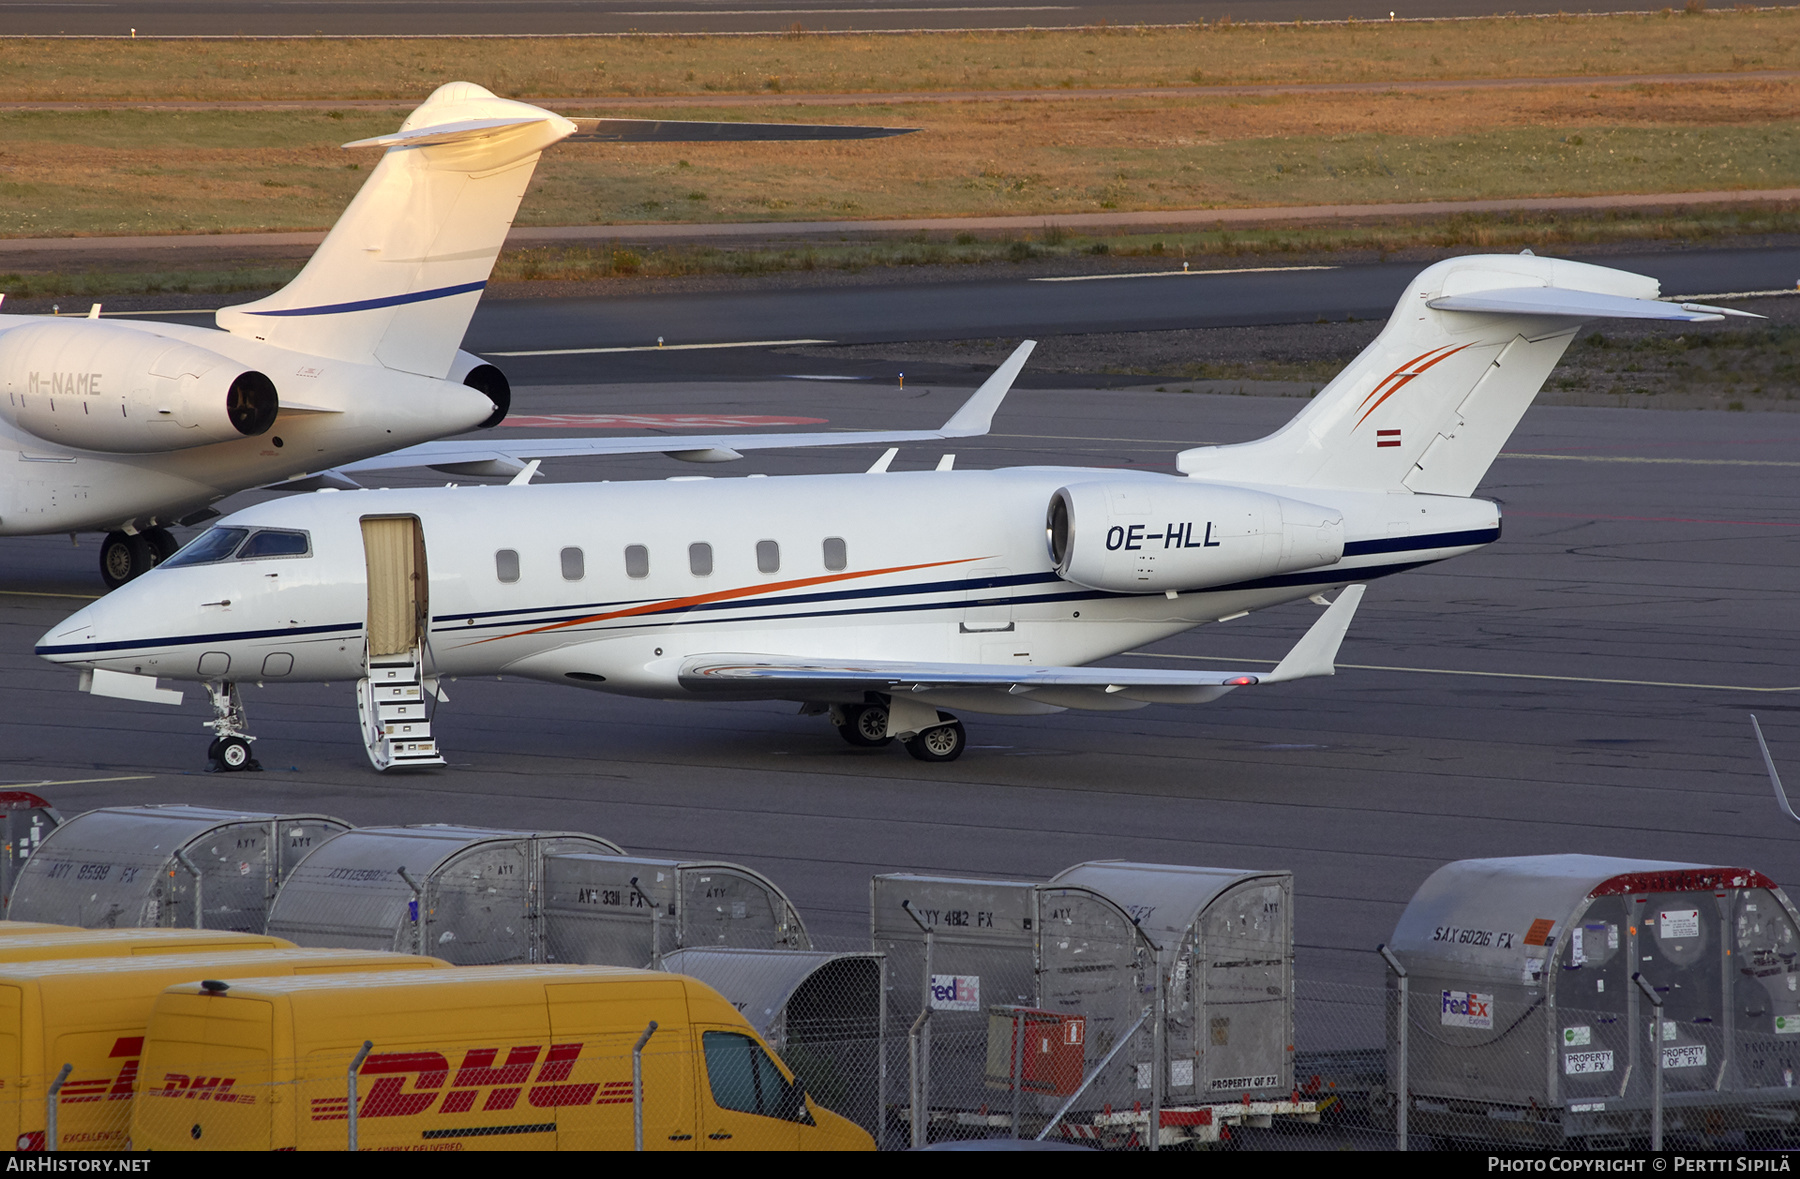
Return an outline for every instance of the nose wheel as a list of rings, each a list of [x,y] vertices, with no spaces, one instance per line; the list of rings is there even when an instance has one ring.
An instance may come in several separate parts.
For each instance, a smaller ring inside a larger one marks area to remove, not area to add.
[[[214,719],[202,724],[214,731],[215,737],[208,748],[209,772],[261,771],[262,767],[251,753],[251,743],[256,739],[246,732],[247,718],[235,682],[205,683],[214,712]]]

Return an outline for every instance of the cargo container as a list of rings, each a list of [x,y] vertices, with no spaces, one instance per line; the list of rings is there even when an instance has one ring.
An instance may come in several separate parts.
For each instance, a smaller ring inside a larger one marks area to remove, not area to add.
[[[354,1138],[357,1149],[631,1150],[639,1117],[644,1149],[868,1149],[873,1143],[865,1132],[811,1100],[738,1012],[713,989],[683,976],[619,968],[539,964],[390,974],[257,980],[210,992],[190,984],[171,988],[158,999],[145,1038],[142,1086],[132,1114],[132,1142],[138,1150],[344,1149]],[[235,1100],[225,1103],[152,1078],[229,1077]]]
[[[880,1111],[885,1105],[885,1077],[880,1057],[885,1019],[882,957],[878,954],[778,949],[702,948],[673,951],[664,956],[664,969],[701,980],[724,996],[782,1058],[814,1098],[875,1134],[880,1128]]]
[[[740,865],[720,862],[681,861],[579,852],[546,855],[543,860],[543,918],[546,961],[658,968],[660,955],[687,947],[722,947],[808,949],[811,943],[799,914],[780,888],[761,874]]]
[[[350,825],[329,816],[310,814],[285,815],[180,805],[102,808],[78,815],[57,826],[19,871],[6,915],[15,919],[62,923],[86,928],[181,927],[264,933],[269,903],[293,867],[314,848]]]
[[[63,822],[57,810],[41,797],[27,791],[0,791],[0,880],[0,913],[10,901],[19,870],[54,828]]]
[[[0,1053],[0,1130],[20,1150],[125,1150],[143,1040],[153,1005],[164,990],[175,983],[271,976],[445,968],[439,959],[376,952],[288,949],[194,954],[185,953],[109,959],[57,960],[0,965],[0,1044],[12,1044],[15,1050]],[[65,1065],[72,1066],[56,1096],[56,1142],[48,1144],[48,1089]],[[164,1083],[168,1078],[144,1078],[148,1083]]]
[[[518,831],[435,824],[414,826],[357,828],[326,841],[297,867],[271,907],[268,930],[302,945],[354,947],[434,954],[458,965],[543,962],[546,956],[541,901],[545,857],[561,852],[623,853],[611,841],[580,833]]]
[[[0,936],[0,963],[82,958],[110,958],[172,953],[183,954],[293,948],[293,943],[270,935],[233,933],[227,930],[158,929],[54,930]]]
[[[1293,1094],[1292,877],[1286,872],[1097,861],[1074,866],[1044,883],[900,875],[876,877],[872,886],[874,948],[889,953],[889,1006],[896,1020],[926,1008],[923,925],[932,931],[930,1016],[919,1034],[930,1043],[920,1062],[933,1133],[1014,1126],[1033,1133],[1070,1096],[1077,1101],[1055,1132],[1112,1143],[1147,1140],[1155,1117],[1159,1144],[1216,1142],[1223,1127],[1240,1115],[1222,1111],[1225,1102],[1262,1120],[1278,1114],[1312,1117],[1317,1107]]]
[[[1440,868],[1418,889],[1397,924],[1390,947],[1406,971],[1411,1133],[1524,1147],[1613,1146],[1647,1142],[1655,1070],[1651,1044],[1654,1010],[1632,978],[1639,973],[1663,1000],[1660,1020],[1666,1132],[1705,1136],[1749,1128],[1757,1139],[1777,1137],[1800,1116],[1800,921],[1784,893],[1766,876],[1748,868],[1582,855],[1553,855],[1457,861]],[[1388,1114],[1400,1065],[1398,1003],[1389,1003]]]

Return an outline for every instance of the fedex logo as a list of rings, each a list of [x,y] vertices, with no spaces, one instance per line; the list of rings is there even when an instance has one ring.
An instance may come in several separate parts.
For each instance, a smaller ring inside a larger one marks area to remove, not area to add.
[[[1444,990],[1441,994],[1441,1008],[1440,1019],[1442,1025],[1489,1030],[1493,1029],[1493,995]]]
[[[356,1110],[359,1118],[404,1117],[435,1111],[440,1114],[464,1113],[478,1108],[483,1112],[512,1110],[522,1102],[530,1108],[551,1109],[559,1107],[632,1103],[632,1086],[629,1079],[603,1082],[569,1083],[582,1043],[555,1044],[515,1046],[503,1050],[498,1048],[469,1048],[454,1071],[443,1054],[433,1051],[370,1054],[357,1076],[374,1079]],[[314,1098],[311,1103],[312,1121],[348,1120],[348,1098],[342,1096]]]
[[[931,1008],[939,1010],[964,1011],[976,1011],[980,1009],[978,976],[935,975],[931,976],[930,989]]]

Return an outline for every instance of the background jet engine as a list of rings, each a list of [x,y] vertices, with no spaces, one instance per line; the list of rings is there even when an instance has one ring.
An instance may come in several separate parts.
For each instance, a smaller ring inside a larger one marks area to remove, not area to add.
[[[278,393],[270,378],[209,350],[133,328],[84,319],[32,323],[0,333],[0,384],[6,393],[0,411],[11,422],[39,438],[76,448],[117,453],[145,453],[177,450],[264,434],[274,425],[279,407]]]
[[[1256,491],[1190,480],[1072,484],[1054,492],[1045,523],[1050,551],[1060,577],[1089,589],[1131,593],[1198,590],[1337,563],[1344,553],[1343,515],[1337,510]]]

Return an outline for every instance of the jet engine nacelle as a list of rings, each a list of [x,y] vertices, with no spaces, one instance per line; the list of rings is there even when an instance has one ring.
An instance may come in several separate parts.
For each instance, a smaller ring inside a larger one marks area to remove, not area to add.
[[[1171,479],[1166,482],[1086,483],[1063,487],[1052,495],[1047,516],[1047,538],[1058,575],[1090,589],[1134,593],[1200,590],[1335,563],[1344,555],[1344,526],[1341,511],[1243,488]]]
[[[70,319],[19,326],[0,334],[0,384],[6,395],[0,410],[8,420],[39,438],[76,448],[117,453],[144,453],[177,450],[263,434],[273,426],[280,406],[277,390],[268,376],[206,349],[143,331],[91,319]]]

